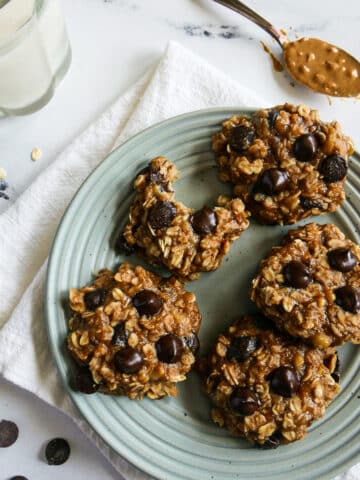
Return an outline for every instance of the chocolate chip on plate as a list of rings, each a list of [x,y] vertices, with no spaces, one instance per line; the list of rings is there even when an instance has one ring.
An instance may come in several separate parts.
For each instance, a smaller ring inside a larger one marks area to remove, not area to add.
[[[114,357],[114,363],[117,370],[122,373],[128,374],[132,374],[136,373],[141,369],[144,364],[144,359],[142,353],[138,351],[131,347],[126,348],[122,349],[117,352]]]
[[[314,135],[310,134],[304,134],[297,138],[294,144],[294,154],[297,160],[304,162],[308,162],[312,161],[315,156],[317,148],[317,141]]]
[[[290,367],[282,366],[274,370],[269,374],[270,386],[273,392],[284,397],[290,398],[299,390],[300,384],[299,380],[294,369]]]
[[[324,183],[332,183],[340,181],[346,176],[347,172],[347,163],[345,159],[341,156],[337,154],[331,155],[322,160],[319,170],[323,177]]]
[[[300,261],[292,261],[285,265],[283,269],[283,273],[285,285],[295,288],[305,288],[311,283],[312,279],[312,275],[310,269]]]
[[[133,298],[133,303],[135,307],[140,315],[151,316],[157,314],[161,309],[163,305],[163,301],[161,297],[154,292],[150,290],[142,290],[136,294]]]
[[[352,270],[357,264],[357,259],[351,250],[345,247],[342,247],[329,251],[327,255],[329,263],[332,268],[342,272],[348,272]]]
[[[6,420],[2,420],[0,423],[0,448],[5,448],[9,447],[15,443],[18,438],[19,432],[17,425],[14,422]]]
[[[263,444],[259,445],[258,446],[263,449],[269,450],[278,448],[281,442],[280,441],[279,435],[275,434],[274,434],[271,436],[266,438]]]
[[[259,349],[259,341],[258,337],[254,336],[242,336],[233,338],[229,346],[225,357],[229,360],[235,359],[237,361],[242,362],[249,358],[255,350]]]
[[[99,385],[95,382],[91,373],[89,369],[85,367],[78,369],[76,374],[74,382],[74,386],[75,390],[85,394],[91,394],[95,393],[99,389]]]
[[[202,209],[194,213],[191,218],[191,223],[194,231],[200,235],[206,235],[214,232],[216,228],[217,224],[217,218],[215,212],[210,208],[205,205]]]
[[[26,477],[22,476],[13,476],[15,477],[11,477],[10,480],[28,480]]]
[[[124,234],[121,234],[116,241],[115,246],[115,250],[119,253],[124,254],[127,256],[133,254],[135,250],[133,245],[130,245],[126,240]]]
[[[184,351],[184,340],[175,334],[168,334],[163,336],[157,341],[155,345],[157,354],[159,360],[165,363],[174,363],[178,362],[181,358]]]
[[[84,301],[87,309],[93,311],[104,303],[106,295],[106,290],[102,288],[98,289],[94,291],[88,292],[84,295]]]
[[[335,368],[331,375],[333,379],[334,379],[336,383],[339,383],[340,381],[340,374],[341,376],[340,367],[340,361],[338,355],[337,358]]]
[[[321,204],[321,203],[318,202],[305,197],[300,197],[300,204],[305,210],[316,209],[322,210],[323,208]]]
[[[70,455],[70,446],[66,439],[60,438],[55,438],[48,442],[46,447],[45,454],[48,465],[54,465],[56,466],[64,464],[68,459]]]
[[[258,409],[259,405],[259,400],[257,394],[252,390],[246,387],[237,387],[232,393],[229,399],[229,405],[232,410],[242,415],[247,416],[252,414]]]
[[[185,340],[187,345],[190,349],[194,355],[196,355],[200,347],[200,342],[198,336],[194,333],[188,337],[187,336]]]
[[[344,310],[355,314],[360,312],[360,296],[359,291],[349,285],[348,285],[338,288],[334,291],[336,298],[334,302]]]
[[[228,141],[231,149],[237,152],[241,153],[247,150],[255,140],[255,133],[253,128],[245,126],[238,126],[233,128]]]
[[[275,168],[271,168],[261,173],[263,174],[259,177],[254,186],[254,193],[259,192],[263,193],[267,195],[272,195],[280,192],[286,189],[290,182],[289,177],[286,171],[279,169]]]
[[[166,228],[170,226],[177,213],[176,206],[172,202],[166,201],[161,201],[159,200],[151,207],[149,213],[148,217],[148,221],[150,225],[153,229],[157,229]]]
[[[114,327],[114,331],[113,336],[111,341],[112,345],[123,347],[127,346],[127,342],[129,334],[125,327],[124,323],[120,323]]]

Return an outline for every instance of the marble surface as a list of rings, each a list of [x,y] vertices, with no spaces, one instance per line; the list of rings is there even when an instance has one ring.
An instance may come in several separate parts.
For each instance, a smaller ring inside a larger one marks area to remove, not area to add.
[[[291,86],[288,75],[274,73],[268,56],[263,50],[259,40],[267,42],[276,54],[280,54],[279,48],[258,28],[239,16],[209,0],[63,0],[63,7],[73,51],[73,60],[71,68],[52,101],[38,113],[25,117],[0,119],[0,167],[6,168],[9,200],[0,198],[0,213],[8,208],[37,175],[88,125],[121,93],[158,60],[169,40],[176,40],[247,86],[251,87],[269,103],[280,103],[286,101],[306,103],[319,109],[324,119],[338,119],[346,132],[354,138],[356,144],[360,144],[360,103],[354,100],[333,99],[331,105],[327,97],[314,94],[299,86]],[[25,475],[30,480],[64,479],[69,474],[73,480],[117,479],[117,475],[96,450],[64,415],[45,405],[34,397],[0,380],[0,418],[14,419],[19,425],[21,433],[19,441],[12,447],[0,452],[0,480],[6,480],[17,474]],[[249,0],[248,4],[294,36],[317,36],[347,49],[360,59],[360,3],[356,0],[347,0],[345,9],[336,0],[305,0],[296,3],[283,0],[272,2]],[[47,440],[61,435],[70,440],[73,453],[69,462],[61,467],[48,467],[44,461],[43,448]],[[43,153],[41,160],[33,162],[30,157],[33,147],[39,147]]]

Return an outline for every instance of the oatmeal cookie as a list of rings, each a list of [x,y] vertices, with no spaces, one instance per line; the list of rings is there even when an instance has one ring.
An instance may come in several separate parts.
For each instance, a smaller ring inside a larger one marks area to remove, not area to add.
[[[279,328],[316,346],[324,348],[349,342],[360,344],[360,248],[348,238],[333,224],[321,225],[312,223],[289,232],[283,241],[283,245],[272,249],[268,257],[261,262],[258,273],[252,283],[251,298],[262,312],[274,321]]]
[[[342,133],[339,123],[335,121],[328,123],[320,121],[318,112],[303,105],[297,106],[286,104],[269,109],[263,109],[251,115],[237,115],[225,121],[222,126],[222,130],[213,136],[213,149],[216,154],[220,179],[234,184],[234,194],[245,202],[246,206],[257,220],[266,224],[292,224],[307,217],[335,211],[345,198],[344,186],[348,165],[348,156],[354,151],[351,139]]]
[[[254,315],[245,315],[228,328],[224,334],[219,335],[209,356],[201,365],[204,376],[204,387],[214,406],[210,415],[214,422],[229,429],[234,434],[244,437],[252,443],[263,448],[271,448],[303,438],[313,421],[323,416],[326,408],[339,390],[339,386],[331,373],[336,371],[337,356],[334,349],[321,350],[301,343],[270,328],[271,321]]]
[[[178,177],[178,172],[175,166],[163,157],[158,157],[151,161],[148,167],[139,173],[134,184],[137,194],[130,210],[129,221],[121,238],[118,245],[121,250],[129,254],[134,247],[149,262],[156,265],[164,265],[179,276],[190,280],[197,279],[201,271],[211,271],[217,269],[220,265],[223,257],[228,253],[231,243],[239,237],[249,224],[243,202],[239,199],[230,200],[219,196],[218,206],[211,208],[205,206],[200,210],[194,211],[174,199],[173,184]]]
[[[124,262],[116,273],[106,270],[101,270],[92,285],[70,290],[70,305],[73,315],[69,322],[69,333],[67,339],[68,350],[81,367],[76,379],[76,388],[84,393],[100,392],[115,395],[125,395],[132,399],[140,399],[145,395],[153,400],[167,395],[177,396],[177,382],[183,381],[195,362],[195,358],[199,345],[197,334],[200,326],[201,316],[193,293],[185,291],[181,282],[174,278],[163,278],[138,266],[134,267]]]

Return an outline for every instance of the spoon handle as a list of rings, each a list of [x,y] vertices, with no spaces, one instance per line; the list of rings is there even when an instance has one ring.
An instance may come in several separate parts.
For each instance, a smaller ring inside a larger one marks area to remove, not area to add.
[[[267,20],[262,17],[239,0],[213,0],[216,2],[231,9],[247,18],[249,20],[253,22],[272,36],[279,44],[283,49],[283,44],[284,36],[271,24]]]

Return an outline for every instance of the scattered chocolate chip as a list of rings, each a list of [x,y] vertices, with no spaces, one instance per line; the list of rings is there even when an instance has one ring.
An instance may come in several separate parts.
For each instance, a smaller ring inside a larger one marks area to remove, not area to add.
[[[300,204],[305,210],[316,209],[322,210],[323,209],[322,205],[318,202],[305,197],[300,197]]]
[[[340,181],[346,176],[347,172],[347,163],[345,159],[341,156],[336,154],[337,155],[332,155],[325,158],[322,160],[319,170],[323,177],[324,182],[328,183],[332,183]]]
[[[87,309],[93,311],[104,303],[106,295],[106,290],[102,288],[98,289],[94,291],[88,292],[84,295],[84,301]]]
[[[342,247],[329,251],[327,255],[329,263],[332,268],[342,272],[348,272],[352,270],[357,264],[357,259],[351,250],[347,248]]]
[[[239,362],[242,362],[249,358],[259,347],[259,341],[258,337],[254,336],[242,336],[233,338],[227,350],[226,357],[229,361],[230,360],[234,359]]]
[[[2,420],[0,423],[0,448],[5,448],[9,447],[15,443],[18,438],[19,432],[17,425],[14,422],[6,420]]]
[[[278,448],[281,442],[280,437],[281,439],[281,434],[280,434],[277,432],[274,433],[274,434],[269,437],[266,438],[263,444],[258,444],[259,447],[263,449],[274,449]]]
[[[247,150],[255,140],[255,133],[253,128],[245,126],[238,126],[234,127],[230,135],[228,142],[232,150],[241,153]]]
[[[294,154],[296,159],[302,162],[309,162],[313,160],[315,156],[318,144],[316,139],[314,135],[310,134],[304,134],[297,138],[294,144]]]
[[[115,250],[119,253],[124,254],[127,256],[133,254],[135,250],[134,246],[129,244],[126,240],[124,234],[121,234],[116,241],[115,246]]]
[[[153,291],[149,290],[142,290],[136,294],[133,298],[133,303],[135,307],[140,315],[151,316],[157,314],[161,309],[163,305],[163,301],[161,297]]]
[[[68,459],[70,455],[70,446],[66,439],[59,438],[54,438],[48,443],[46,447],[45,454],[48,465],[54,465],[56,466],[64,464]]]
[[[151,208],[149,212],[148,219],[149,225],[154,229],[159,229],[169,227],[175,217],[177,212],[176,207],[172,202],[166,201],[157,201]]]
[[[206,235],[214,232],[216,228],[217,224],[217,218],[215,212],[210,208],[205,205],[202,209],[194,213],[191,218],[191,223],[194,231],[200,235]]]
[[[127,346],[127,342],[129,334],[125,327],[124,322],[122,322],[115,326],[113,336],[111,341],[112,345],[123,347]]]
[[[187,345],[190,349],[194,355],[196,355],[200,347],[200,342],[198,337],[195,333],[185,339]]]
[[[138,351],[131,347],[127,347],[118,351],[114,356],[114,363],[117,370],[122,373],[128,374],[132,374],[136,373],[141,369],[144,364],[144,359],[142,353]]]
[[[284,281],[285,285],[295,288],[305,288],[311,283],[312,279],[312,275],[310,269],[300,261],[292,261],[285,265],[282,272],[284,277]]]
[[[278,118],[279,114],[280,113],[276,110],[270,110],[267,115],[269,126],[271,128],[273,128],[275,125],[276,119]]]
[[[88,368],[84,367],[79,369],[76,374],[74,381],[74,389],[82,393],[87,394],[91,394],[95,393],[99,389],[99,385],[95,382],[91,373]]]
[[[299,390],[300,384],[299,380],[294,369],[290,367],[282,366],[272,371],[268,378],[270,381],[270,387],[274,393],[289,398],[295,394]]]
[[[286,189],[290,182],[288,174],[285,170],[274,168],[270,168],[262,173],[256,182],[254,186],[254,193],[258,192],[263,193],[267,195],[272,195],[280,192]]]
[[[336,298],[335,302],[339,306],[344,310],[355,314],[360,311],[360,295],[358,291],[353,286],[347,285],[342,287],[338,288],[334,291]]]
[[[178,336],[174,334],[168,334],[163,336],[157,341],[155,345],[157,354],[159,360],[165,363],[174,363],[178,362],[181,358],[184,351],[184,343],[182,339]]]
[[[237,387],[232,393],[229,399],[229,405],[232,410],[242,415],[247,416],[252,414],[258,409],[259,405],[259,400],[257,394],[252,390],[248,388],[244,387]]]
[[[13,478],[12,476],[10,480],[28,480],[26,477],[22,476],[14,476]]]
[[[334,371],[333,372],[331,375],[333,379],[334,379],[336,383],[339,383],[340,381],[340,361],[338,356],[337,355],[337,359]]]

